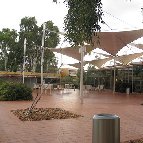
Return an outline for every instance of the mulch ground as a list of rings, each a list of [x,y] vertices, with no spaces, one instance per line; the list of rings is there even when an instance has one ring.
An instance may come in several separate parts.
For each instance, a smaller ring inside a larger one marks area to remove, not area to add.
[[[28,107],[27,109],[21,109],[15,110],[11,110],[12,113],[16,116],[22,121],[36,121],[45,120],[60,119],[65,119],[74,118],[83,117],[83,116],[75,114],[69,111],[64,110],[60,108],[35,108],[31,110],[30,111]]]
[[[121,143],[143,143],[143,139],[138,139],[136,140],[132,140],[124,142]]]

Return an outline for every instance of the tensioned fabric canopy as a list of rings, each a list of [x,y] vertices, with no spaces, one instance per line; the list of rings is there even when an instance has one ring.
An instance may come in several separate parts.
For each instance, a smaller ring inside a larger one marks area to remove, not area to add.
[[[81,63],[80,62],[78,63],[69,64],[67,65],[72,66],[79,69],[81,68]]]
[[[129,45],[134,46],[140,49],[143,49],[143,44],[138,44],[132,43]]]
[[[97,39],[97,36],[93,36],[94,46],[86,45],[85,44],[86,50],[85,54],[86,54],[94,49],[99,48],[106,51],[107,52],[113,55],[116,55],[118,51],[128,44],[137,39],[143,36],[143,29],[139,29],[139,30],[128,31],[114,32],[97,32],[99,39]],[[49,48],[51,51],[63,54],[78,60],[80,61],[80,56],[79,50],[80,46],[76,46],[76,47],[56,48]],[[96,41],[99,40],[99,42]]]
[[[84,61],[84,65],[89,64],[95,65],[96,66],[100,69],[104,63],[105,64],[108,60],[109,61],[113,59],[110,57],[108,58],[102,59],[98,59],[90,61]],[[80,63],[67,64],[69,65],[77,68],[81,68],[81,63],[79,62]]]
[[[79,50],[80,46],[74,46],[76,47],[72,47],[60,48],[48,48],[53,52],[55,52],[68,56],[80,61],[81,59],[81,53],[80,55]],[[86,49],[85,54],[86,54],[93,50],[93,47],[89,45],[85,45]]]
[[[115,56],[115,60],[118,61],[124,65],[130,64],[128,63],[137,58],[138,58],[143,55],[143,51],[142,53],[137,53],[126,55],[124,55],[116,57]],[[111,56],[108,58],[95,60],[88,62],[89,63],[94,65],[98,67],[99,68],[100,68],[107,62],[113,59],[114,59],[114,57]],[[86,62],[87,64],[87,60]]]
[[[114,59],[117,61],[118,61],[124,65],[128,65],[131,61],[142,56],[143,54],[143,52],[139,53],[137,53],[126,55],[119,56]],[[99,68],[100,68],[108,61],[112,60],[114,58],[111,56],[108,58],[95,60],[88,62],[91,64],[95,65]]]
[[[124,65],[126,65],[133,60],[137,58],[138,58],[143,55],[143,51],[142,53],[138,53],[127,55],[120,56],[116,57],[116,60],[120,62]]]
[[[94,49],[92,46],[88,45],[86,45],[86,50],[85,54],[86,54],[96,48],[100,48],[113,55],[116,55],[118,51],[131,42],[143,36],[143,29],[139,29],[139,30],[128,31],[114,32],[99,32],[98,34],[100,43],[97,43],[97,37],[95,36],[93,36],[94,44]],[[59,53],[71,57],[80,61],[81,59],[81,55],[79,52],[80,45],[75,47],[57,48],[50,48],[51,51]],[[134,54],[132,55],[127,55],[119,57],[116,58],[116,59],[125,65],[127,64],[134,59],[138,57],[143,54]],[[102,59],[95,60],[88,63],[91,63],[99,68],[108,61],[111,60],[111,56],[110,58]],[[142,45],[136,44],[135,46],[139,48],[142,48]],[[74,65],[72,66],[79,67],[80,64],[78,62],[77,65]]]
[[[121,65],[128,65],[129,63],[130,62],[135,59],[138,58],[143,55],[143,51],[142,53],[137,53],[126,55],[116,57],[115,60],[120,62],[121,63],[123,64]],[[113,58],[111,55],[110,57],[102,59],[98,59],[90,61],[86,61],[83,63],[88,64],[88,63],[96,66],[100,69],[101,68],[102,68],[103,65],[107,62],[113,59]],[[73,66],[77,68],[80,68],[80,63],[73,63],[75,64],[70,64],[68,65]]]
[[[104,64],[108,61],[112,60],[112,57],[108,57],[110,58],[100,59],[89,61],[88,62],[88,63],[96,66],[99,68],[101,68],[103,64]]]
[[[126,31],[116,32],[97,32],[97,36],[95,35],[94,34],[92,41],[93,39],[94,48],[99,48],[104,50],[109,53],[113,55],[116,55],[118,51],[128,44],[135,40],[136,40],[141,37],[143,36],[143,29],[139,29],[139,30]]]

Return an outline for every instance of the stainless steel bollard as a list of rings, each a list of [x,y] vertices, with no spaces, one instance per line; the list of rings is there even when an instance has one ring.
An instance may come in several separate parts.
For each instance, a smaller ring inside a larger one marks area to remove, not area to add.
[[[107,114],[98,114],[93,116],[93,124],[92,139],[92,143],[120,143],[120,119],[117,115]]]

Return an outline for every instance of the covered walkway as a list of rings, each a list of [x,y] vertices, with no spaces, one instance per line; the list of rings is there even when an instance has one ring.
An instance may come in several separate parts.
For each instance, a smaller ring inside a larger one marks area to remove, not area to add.
[[[121,142],[126,141],[133,139],[143,138],[143,105],[140,104],[143,103],[143,95],[139,94],[133,95],[134,94],[129,95],[118,93],[113,94],[112,91],[104,91],[100,92],[92,91],[84,91],[84,104],[80,104],[79,94],[79,90],[74,91],[72,88],[68,90],[60,91],[56,91],[52,92],[52,96],[47,95],[43,95],[37,106],[38,107],[48,108],[49,107],[56,108],[56,107],[65,109],[84,116],[76,119],[49,120],[37,121],[28,121],[22,122],[15,116],[10,112],[11,110],[28,108],[33,103],[30,101],[24,101],[4,102],[0,102],[0,143],[60,143],[92,143],[92,118],[94,114],[103,113],[109,113],[118,115],[121,119]]]

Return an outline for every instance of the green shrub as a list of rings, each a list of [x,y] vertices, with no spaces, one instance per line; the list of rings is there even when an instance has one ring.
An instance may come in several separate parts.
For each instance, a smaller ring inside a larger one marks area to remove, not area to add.
[[[0,100],[14,101],[17,100],[32,100],[32,89],[27,87],[26,85],[19,83],[5,82],[1,82],[0,87]]]

